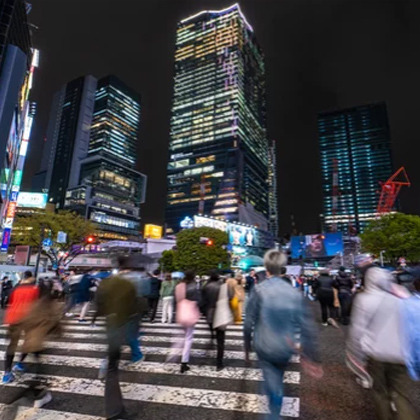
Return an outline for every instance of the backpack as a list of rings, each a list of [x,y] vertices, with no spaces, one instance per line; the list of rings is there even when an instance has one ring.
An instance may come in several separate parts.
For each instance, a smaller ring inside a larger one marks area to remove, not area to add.
[[[420,381],[420,330],[418,326],[418,319],[420,312],[420,295],[416,294],[408,299],[404,299],[401,301],[403,346],[406,365],[410,376],[413,380]]]

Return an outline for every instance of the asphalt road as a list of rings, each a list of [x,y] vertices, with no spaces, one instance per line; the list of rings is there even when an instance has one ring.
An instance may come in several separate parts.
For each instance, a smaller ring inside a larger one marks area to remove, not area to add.
[[[230,327],[226,349],[226,370],[219,373],[215,371],[214,349],[209,346],[208,330],[203,319],[196,330],[191,361],[192,371],[185,375],[178,374],[179,365],[165,363],[168,352],[175,342],[179,328],[158,323],[143,325],[144,335],[142,344],[147,361],[138,366],[128,364],[129,352],[124,352],[120,376],[127,409],[139,419],[168,420],[254,420],[261,419],[265,411],[261,377],[256,359],[249,368],[245,363],[242,350],[242,327]],[[29,420],[98,420],[104,417],[103,384],[97,380],[98,368],[106,353],[103,324],[94,330],[85,325],[79,325],[76,320],[67,320],[64,335],[58,339],[48,341],[41,373],[48,379],[53,393],[54,400],[37,413],[30,409],[31,395],[25,395],[25,381],[34,371],[33,365],[29,364],[29,373],[12,386],[0,386],[0,420],[22,419]],[[285,396],[284,419],[296,418],[308,420],[371,420],[375,418],[369,390],[362,389],[344,364],[344,347],[347,328],[321,327],[318,303],[310,303],[316,319],[325,374],[323,379],[318,381],[310,378],[301,372],[299,359],[290,364],[285,380]],[[4,358],[7,341],[6,330],[2,327],[0,331],[0,359]],[[420,408],[420,384],[416,383],[412,388],[415,405]],[[10,407],[11,402],[20,397],[17,403]],[[16,405],[21,405],[16,416]]]

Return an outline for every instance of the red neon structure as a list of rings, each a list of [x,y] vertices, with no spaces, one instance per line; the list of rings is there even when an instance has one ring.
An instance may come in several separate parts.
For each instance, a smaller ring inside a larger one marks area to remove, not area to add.
[[[398,195],[402,187],[405,186],[410,187],[411,185],[409,178],[404,167],[402,167],[384,183],[381,183],[381,193],[377,209],[377,213],[380,215],[388,213],[392,211],[394,205]]]

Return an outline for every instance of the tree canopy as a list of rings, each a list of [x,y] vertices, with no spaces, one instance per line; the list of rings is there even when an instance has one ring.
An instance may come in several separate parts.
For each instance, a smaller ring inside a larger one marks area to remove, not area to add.
[[[392,262],[396,262],[400,257],[404,257],[411,262],[418,262],[420,259],[420,217],[415,215],[410,215],[399,213],[385,215],[378,219],[372,222],[361,236],[363,250],[379,255],[380,251],[385,251],[385,258]]]
[[[48,256],[52,263],[57,265],[69,263],[81,251],[74,249],[74,245],[84,244],[86,237],[90,235],[94,235],[96,231],[95,225],[91,222],[86,220],[81,216],[73,212],[63,210],[56,213],[52,212],[48,212],[26,216],[17,216],[15,219],[12,234],[12,243],[18,245],[29,245],[33,247],[40,247],[42,236],[52,239],[52,246],[48,249],[44,250],[44,254]],[[60,231],[65,232],[67,236],[65,243],[57,243],[57,235]],[[41,234],[44,229],[44,235]]]
[[[219,230],[207,227],[199,227],[201,228],[186,229],[178,233],[175,250],[165,252],[160,261],[162,268],[169,271],[177,270],[181,271],[192,270],[200,275],[206,274],[213,269],[225,269],[230,267],[229,255],[226,249],[228,242],[228,237],[227,233]],[[211,244],[201,243],[201,238],[207,238],[211,240]]]

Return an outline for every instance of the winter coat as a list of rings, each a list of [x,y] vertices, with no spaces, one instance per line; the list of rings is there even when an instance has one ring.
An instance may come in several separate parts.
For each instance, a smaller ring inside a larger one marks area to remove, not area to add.
[[[217,303],[219,296],[221,286],[223,283],[222,279],[218,281],[210,281],[205,285],[203,289],[201,298],[200,307],[206,318],[209,325],[213,325],[214,316]],[[233,291],[230,289],[228,289],[229,293],[229,299],[233,299]]]
[[[121,276],[112,276],[103,280],[98,288],[97,297],[98,315],[105,315],[107,318],[107,328],[117,328],[127,323],[132,316],[138,314],[138,304],[135,287],[130,281]]]
[[[338,275],[335,280],[333,286],[337,289],[339,293],[344,294],[352,294],[352,290],[354,285],[353,282],[350,277],[346,273],[340,272],[339,271]]]
[[[325,275],[320,275],[316,280],[314,286],[314,288],[316,291],[317,296],[323,295],[327,293],[329,293],[333,294],[333,291],[334,279],[328,275],[323,274]]]
[[[88,274],[84,274],[81,278],[77,285],[75,293],[75,303],[78,304],[88,302],[90,301],[91,294],[90,293],[90,289],[93,285],[93,277]]]
[[[348,348],[350,352],[356,356],[359,360],[364,361],[369,357],[377,361],[404,364],[403,345],[403,339],[401,329],[402,315],[399,309],[400,299],[391,293],[392,289],[392,276],[389,272],[378,267],[371,266],[365,273],[365,291],[357,295],[354,302],[352,310],[351,325],[348,342]]]
[[[24,336],[24,342],[21,349],[23,353],[32,353],[39,352],[43,350],[44,343],[48,335],[52,334],[59,335],[60,333],[60,321],[62,316],[63,304],[55,300],[51,300],[49,297],[45,297],[38,300],[32,307],[29,313],[23,318],[19,324],[25,333]]]
[[[312,361],[319,361],[318,348],[316,330],[311,314],[301,294],[294,288],[279,277],[272,277],[256,286],[247,304],[244,328],[245,349],[251,351],[251,342],[259,358],[274,363],[287,363],[290,358],[297,350],[297,344],[295,338],[297,329],[301,331],[301,345],[303,354]]]
[[[40,290],[34,283],[35,279],[28,279],[23,283],[15,288],[11,294],[9,300],[9,306],[6,312],[5,318],[4,320],[5,324],[15,324],[21,321],[29,312],[31,308],[36,301],[39,297]]]
[[[155,299],[159,298],[159,293],[161,284],[161,280],[158,277],[152,276],[150,282],[151,280],[151,288],[149,298]]]

